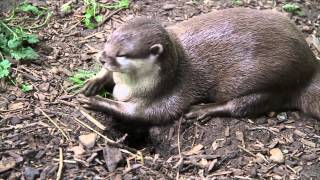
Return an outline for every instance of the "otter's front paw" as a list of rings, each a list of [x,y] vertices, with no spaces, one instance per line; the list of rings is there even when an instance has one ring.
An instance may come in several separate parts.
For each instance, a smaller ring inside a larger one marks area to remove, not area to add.
[[[78,95],[77,99],[84,108],[95,110],[99,110],[101,109],[101,105],[103,102],[103,98],[98,96],[87,97],[83,95]]]
[[[203,120],[209,117],[209,119],[212,114],[211,109],[210,107],[213,105],[209,104],[202,104],[200,105],[196,105],[191,107],[190,111],[186,114],[185,113],[185,118],[188,119],[192,119]]]
[[[82,93],[86,96],[93,96],[98,94],[99,92],[104,86],[105,85],[101,79],[97,78],[93,79],[91,79],[87,81],[85,85],[80,91]]]

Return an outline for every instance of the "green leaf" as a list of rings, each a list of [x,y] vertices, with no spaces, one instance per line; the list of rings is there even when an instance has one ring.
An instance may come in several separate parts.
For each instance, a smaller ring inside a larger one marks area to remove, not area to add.
[[[14,49],[18,47],[22,44],[22,39],[20,38],[12,38],[14,39],[10,39],[8,42],[8,47],[12,49]]]
[[[84,86],[85,81],[89,79],[94,76],[95,76],[96,72],[91,71],[79,70],[78,71],[78,72],[73,75],[73,76],[69,78],[74,84],[82,86],[83,84]]]
[[[24,93],[28,92],[32,90],[33,90],[33,86],[29,84],[25,83],[26,84],[22,84],[21,88]]]
[[[289,3],[284,5],[283,4],[282,9],[285,10],[286,12],[295,13],[296,11],[300,11],[300,8],[297,4]]]
[[[39,42],[39,39],[37,35],[33,34],[27,34],[24,38],[26,39],[29,44],[35,44]]]
[[[0,49],[5,50],[3,49],[7,48],[7,39],[5,35],[1,33],[0,36]]]
[[[102,22],[104,17],[101,15],[99,15],[95,17],[96,22],[98,23]]]
[[[0,62],[0,78],[7,77],[9,75],[10,71],[11,63],[7,60],[6,59]]]
[[[12,57],[18,60],[34,60],[38,58],[40,56],[30,47],[21,47],[23,48],[14,49],[16,50],[11,50],[10,53]]]
[[[40,14],[40,10],[35,6],[31,4],[27,3],[25,3],[21,5],[17,8],[21,11],[24,12],[26,12],[31,13],[37,15],[38,15]]]

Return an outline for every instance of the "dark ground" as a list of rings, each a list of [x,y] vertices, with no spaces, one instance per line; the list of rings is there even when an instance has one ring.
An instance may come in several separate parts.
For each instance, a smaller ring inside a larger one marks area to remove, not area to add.
[[[297,112],[274,113],[255,119],[214,118],[207,122],[177,122],[169,127],[153,128],[147,133],[137,127],[135,134],[128,130],[132,127],[127,125],[120,125],[123,130],[119,131],[107,116],[100,113],[90,112],[98,121],[103,122],[107,128],[104,132],[86,119],[73,105],[78,103],[69,90],[72,85],[68,80],[69,76],[78,69],[90,69],[95,63],[94,56],[102,47],[103,43],[112,30],[127,19],[137,15],[144,15],[155,16],[167,25],[213,10],[233,7],[232,1],[217,1],[205,0],[193,1],[189,0],[169,1],[146,0],[132,2],[129,9],[118,12],[96,30],[86,30],[80,23],[82,12],[80,5],[72,15],[62,16],[56,12],[48,26],[39,32],[41,43],[36,48],[42,57],[33,64],[22,64],[13,68],[13,75],[35,86],[34,92],[24,93],[17,87],[9,85],[6,91],[0,95],[3,100],[7,100],[8,108],[0,110],[0,179],[56,179],[59,166],[59,158],[62,154],[64,160],[62,175],[63,179],[250,179],[320,179],[320,122],[301,115]],[[304,33],[310,44],[313,34],[320,33],[320,2],[315,0],[297,1],[307,15],[303,17],[288,15]],[[119,140],[120,144],[124,144],[142,151],[137,155],[122,150],[127,148],[115,148],[107,145],[104,137],[92,135],[82,136],[93,132],[75,120],[77,118],[81,120],[113,140]],[[245,0],[244,6],[261,9],[275,9],[280,11],[284,1],[265,1]],[[53,10],[62,5],[64,1],[47,1],[48,6]],[[51,121],[52,120],[65,132],[67,139],[62,133]],[[315,53],[319,58],[319,53],[312,44]],[[110,15],[113,11],[107,11],[104,16]],[[128,132],[127,136],[122,132]]]

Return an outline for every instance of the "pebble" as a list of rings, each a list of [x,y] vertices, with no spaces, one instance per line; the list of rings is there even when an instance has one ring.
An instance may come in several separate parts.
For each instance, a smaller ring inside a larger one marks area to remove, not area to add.
[[[21,123],[22,122],[21,118],[17,117],[19,116],[15,116],[10,119],[10,124],[12,125],[16,125]]]
[[[25,167],[24,173],[26,180],[33,180],[40,175],[40,171],[39,170],[32,167]]]
[[[162,9],[168,11],[166,10],[171,10],[175,8],[177,6],[174,4],[165,4],[162,8]]]
[[[97,138],[97,134],[93,133],[89,133],[91,134],[83,135],[79,136],[79,139],[81,143],[82,144],[86,147],[88,148],[92,148],[94,145]]]
[[[310,153],[312,154],[307,154],[302,156],[301,158],[305,161],[310,161],[314,160],[318,158],[316,154],[314,153]]]
[[[283,163],[284,161],[284,156],[282,152],[279,148],[273,148],[275,149],[271,149],[270,151],[271,157],[270,155],[270,160],[271,160],[278,163]]]
[[[312,28],[309,26],[303,26],[302,28],[302,32],[304,32],[309,33],[309,34],[313,32],[313,28]]]

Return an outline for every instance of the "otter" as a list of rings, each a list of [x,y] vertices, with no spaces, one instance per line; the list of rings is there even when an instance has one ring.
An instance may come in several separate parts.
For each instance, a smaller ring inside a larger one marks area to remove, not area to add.
[[[153,19],[140,17],[129,21],[115,30],[106,42],[100,58],[103,68],[96,76],[88,81],[82,91],[84,95],[79,98],[84,107],[105,112],[117,118],[131,122],[141,122],[153,125],[163,125],[169,123],[183,115],[188,119],[201,119],[209,117],[222,116],[239,118],[246,117],[255,117],[271,111],[298,110],[320,120],[320,91],[319,64],[304,38],[302,34],[289,19],[280,13],[269,10],[257,10],[242,8],[234,8],[204,14],[165,28],[158,22]],[[95,95],[106,85],[113,85],[113,99],[103,98]]]

